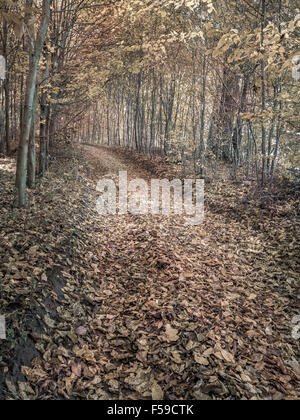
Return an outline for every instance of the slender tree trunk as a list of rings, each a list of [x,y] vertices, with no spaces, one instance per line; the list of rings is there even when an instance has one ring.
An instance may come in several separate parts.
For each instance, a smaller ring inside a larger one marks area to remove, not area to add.
[[[264,121],[262,121],[261,125],[262,133],[262,137],[261,141],[262,147],[262,185],[264,185],[266,180],[266,167],[267,169],[266,160],[267,156],[266,151],[266,129]],[[262,95],[262,111],[266,111],[266,94],[265,71],[265,64],[264,57],[261,62],[261,73]],[[266,5],[266,1],[262,0],[262,14],[261,37],[261,43],[262,49],[264,46],[264,31],[265,25]]]
[[[139,128],[138,123],[139,123],[140,103],[140,93],[142,81],[142,73],[140,70],[140,72],[137,79],[137,83],[136,102],[135,110],[134,125],[134,135],[135,145],[137,150],[140,151],[140,147]]]
[[[9,74],[7,70],[6,75],[6,77],[4,82],[5,104],[5,138],[6,150],[7,154],[10,154],[10,118],[9,114],[10,102],[9,78]],[[3,55],[5,58],[7,63],[7,44],[8,30],[7,23],[5,19],[3,19]]]
[[[27,171],[28,149],[29,139],[32,119],[34,98],[36,84],[38,65],[44,41],[45,40],[48,28],[50,13],[50,0],[43,0],[42,13],[42,20],[41,25],[38,31],[37,38],[35,42],[31,39],[29,67],[26,83],[26,89],[24,109],[24,116],[21,129],[21,134],[18,152],[16,178],[16,190],[15,205],[19,207],[24,207],[26,204],[26,187]]]
[[[205,125],[205,121],[206,113],[205,115],[206,107],[206,95],[207,73],[207,59],[205,55],[204,55],[203,59],[202,78],[202,95],[201,99],[202,103],[201,115],[200,126],[200,158],[201,162],[200,167],[200,176],[203,177],[205,173],[205,146],[204,137]]]
[[[155,138],[155,123],[156,105],[157,85],[157,81],[156,77],[155,70],[153,70],[153,78],[152,97],[152,103],[151,114],[150,133],[150,144],[149,146],[150,154],[154,146]]]
[[[0,105],[0,155],[4,155],[4,120],[3,113],[1,107],[1,102]]]
[[[33,109],[33,113],[30,133],[29,142],[28,165],[28,170],[27,185],[30,189],[35,187],[36,177],[36,136],[35,138],[36,130],[36,122],[37,118],[36,114],[37,110],[37,86],[36,86],[34,98]]]
[[[40,122],[39,145],[40,145],[39,152],[39,176],[44,177],[46,172],[47,166],[46,162],[47,160],[47,128],[48,112],[49,106],[47,103],[47,94],[44,87],[48,83],[49,73],[49,67],[48,52],[46,48],[44,48],[43,53],[44,64],[44,68],[42,76],[41,89],[42,89],[40,97]]]

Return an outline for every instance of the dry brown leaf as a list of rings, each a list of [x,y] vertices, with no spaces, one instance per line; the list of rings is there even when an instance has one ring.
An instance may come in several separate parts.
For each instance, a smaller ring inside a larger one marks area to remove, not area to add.
[[[164,394],[163,390],[157,382],[154,382],[151,389],[152,393],[152,400],[163,400]]]
[[[170,324],[167,324],[166,327],[165,332],[167,341],[172,342],[174,342],[178,340],[179,339],[178,332],[176,329],[172,328]]]
[[[209,364],[208,360],[204,357],[196,353],[194,353],[194,358],[196,362],[197,363],[204,366],[208,366]]]

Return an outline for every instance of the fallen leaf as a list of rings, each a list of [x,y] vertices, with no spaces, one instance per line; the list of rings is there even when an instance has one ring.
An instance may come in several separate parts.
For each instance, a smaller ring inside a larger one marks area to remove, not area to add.
[[[167,324],[165,333],[166,335],[167,341],[172,342],[174,342],[178,340],[179,339],[178,332],[176,329],[172,328],[170,324]]]
[[[152,400],[163,400],[164,394],[162,389],[158,383],[156,382],[154,382],[151,389],[152,393]]]

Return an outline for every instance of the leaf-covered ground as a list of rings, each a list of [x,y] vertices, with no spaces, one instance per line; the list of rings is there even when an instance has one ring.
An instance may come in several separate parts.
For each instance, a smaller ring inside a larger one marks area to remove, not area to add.
[[[291,194],[284,198],[269,196],[258,205],[257,197],[249,185],[220,182],[207,185],[205,224],[195,227],[186,226],[182,217],[136,216],[101,217],[95,211],[96,194],[95,185],[102,176],[117,177],[119,170],[127,170],[130,178],[149,179],[168,175],[169,167],[124,151],[84,146],[82,156],[53,163],[49,177],[41,182],[36,192],[30,192],[30,203],[25,212],[12,207],[14,161],[0,160],[0,246],[1,282],[0,313],[7,317],[7,341],[0,341],[0,399],[300,399],[300,375],[298,330],[300,307],[299,265],[300,253],[298,205]]]

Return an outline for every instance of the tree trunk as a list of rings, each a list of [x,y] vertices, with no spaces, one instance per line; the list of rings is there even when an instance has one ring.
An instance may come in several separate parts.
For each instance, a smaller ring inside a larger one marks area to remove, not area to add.
[[[29,68],[26,83],[26,89],[24,109],[24,117],[22,122],[21,133],[18,152],[16,178],[16,190],[15,205],[19,207],[24,207],[26,204],[26,185],[27,171],[28,149],[29,140],[32,118],[34,97],[36,84],[38,65],[44,41],[45,40],[48,28],[50,13],[50,0],[43,0],[43,6],[42,21],[38,32],[36,41],[34,42],[31,38]]]
[[[9,80],[9,75],[7,70],[6,75],[6,77],[4,82],[5,104],[5,137],[6,151],[9,156],[10,153],[10,122],[9,113],[10,101]],[[8,29],[6,20],[4,18],[3,23],[3,55],[5,58],[7,63],[7,45]]]
[[[261,141],[262,147],[262,185],[266,184],[265,183],[266,173],[267,164],[266,166],[266,160],[267,156],[266,151],[266,129],[263,119],[261,125],[262,133],[262,137]],[[261,73],[262,95],[262,111],[266,111],[266,94],[265,71],[265,64],[264,57],[261,62]],[[266,4],[265,0],[262,0],[262,14],[261,37],[261,45],[263,49],[264,41],[265,16],[266,14]]]
[[[36,130],[36,126],[37,98],[37,86],[36,86],[34,98],[33,109],[33,113],[30,133],[29,142],[28,165],[28,170],[27,185],[30,189],[35,187],[36,177],[36,140],[35,136]]]
[[[42,76],[42,81],[41,86],[42,90],[40,98],[40,137],[39,141],[40,145],[39,154],[39,176],[44,177],[46,172],[47,166],[46,162],[47,160],[47,123],[49,111],[49,107],[47,103],[47,94],[44,87],[48,82],[49,74],[49,69],[48,52],[46,48],[44,48],[43,57],[45,61],[44,68]]]

